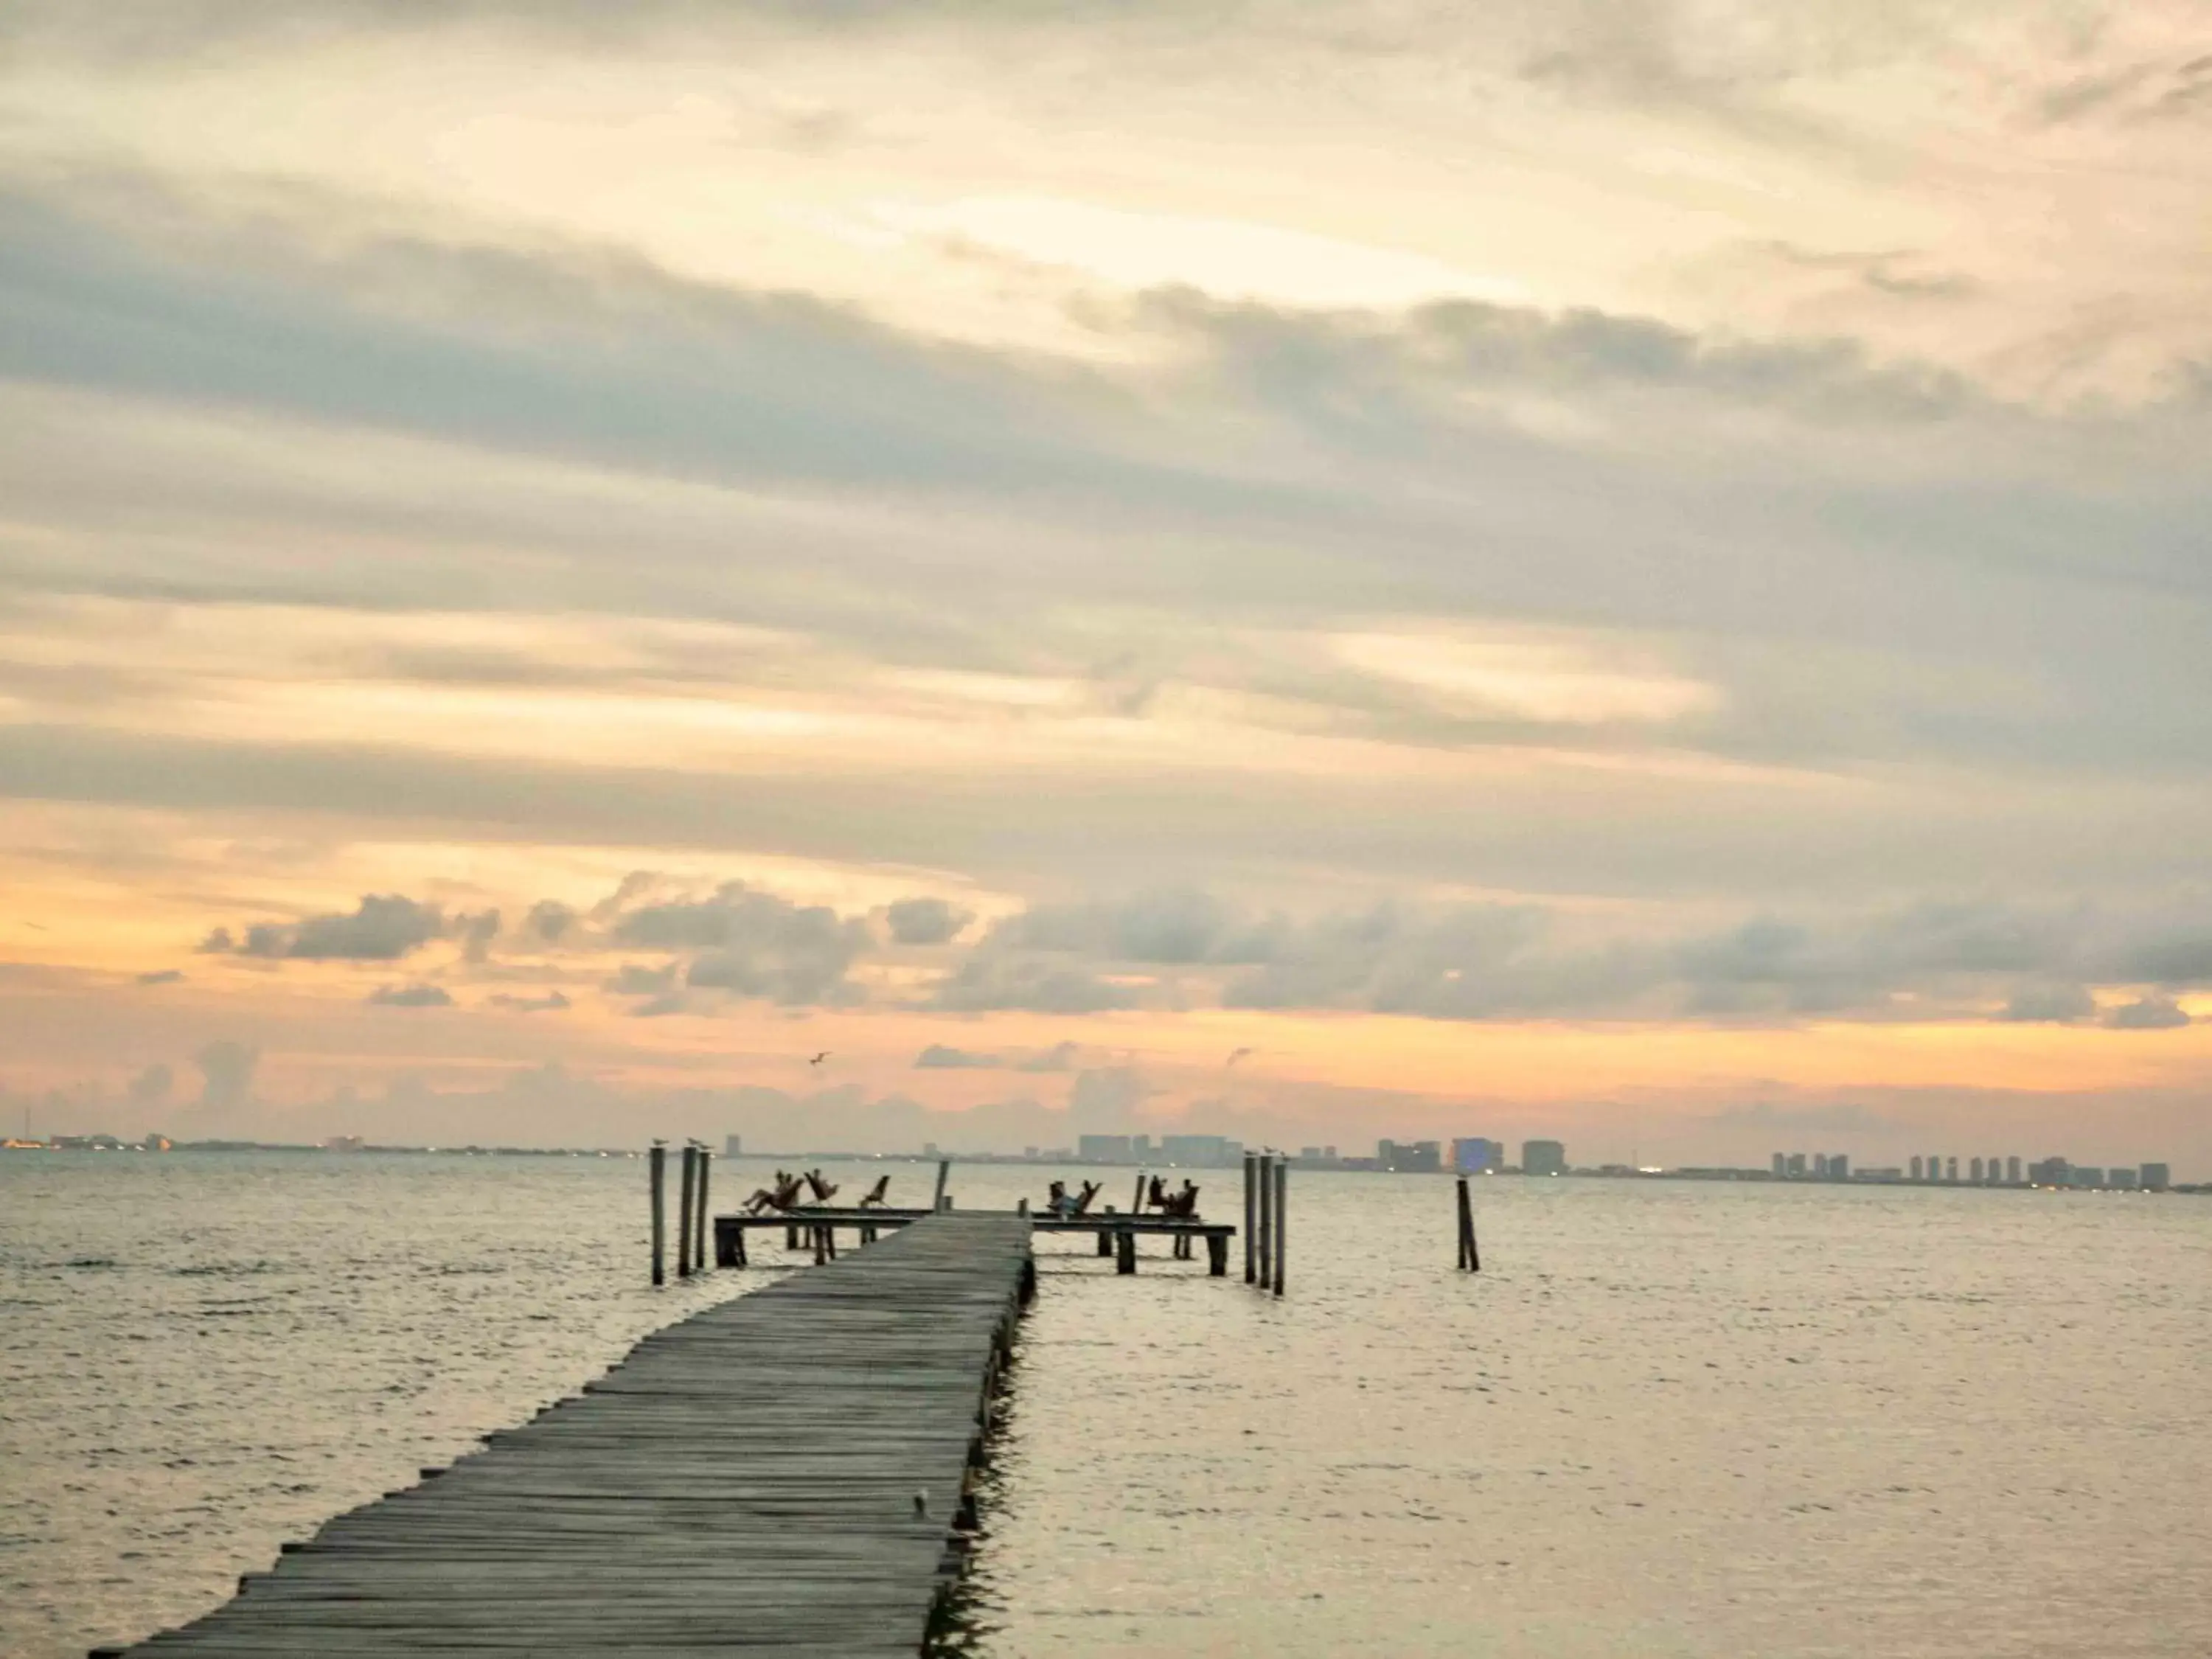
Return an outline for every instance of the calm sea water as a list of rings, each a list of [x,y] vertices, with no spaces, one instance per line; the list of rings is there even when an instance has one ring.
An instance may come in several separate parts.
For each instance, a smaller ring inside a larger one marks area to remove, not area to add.
[[[2203,1199],[1500,1179],[1479,1188],[1486,1273],[1454,1273],[1450,1183],[1431,1178],[1294,1176],[1291,1294],[1280,1303],[1153,1256],[1126,1279],[1077,1240],[1048,1242],[968,1607],[983,1656],[1188,1655],[2203,1655],[2212,1649],[2212,1209]],[[642,1165],[601,1160],[69,1155],[0,1158],[0,1653],[46,1659],[190,1618],[332,1512],[374,1497],[581,1383],[647,1330],[767,1275],[724,1273],[656,1293],[645,1285]],[[956,1169],[963,1207],[1004,1205],[1043,1184],[1035,1171]],[[751,1163],[717,1170],[725,1201],[758,1175]],[[926,1188],[924,1171],[895,1165],[894,1196]]]

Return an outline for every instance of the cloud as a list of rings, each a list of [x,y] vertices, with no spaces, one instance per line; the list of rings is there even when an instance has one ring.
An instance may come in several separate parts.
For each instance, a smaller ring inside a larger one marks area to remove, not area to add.
[[[386,986],[378,988],[365,1000],[372,1005],[409,1009],[452,1006],[453,998],[441,987],[422,982],[403,986]]]
[[[464,960],[471,963],[482,963],[487,959],[490,947],[501,930],[501,914],[496,908],[471,915],[463,915],[454,919],[454,928],[463,945]]]
[[[2026,987],[2015,992],[1996,1018],[2008,1022],[2068,1023],[2087,1018],[2095,1012],[2094,1000],[2086,988],[2077,984],[2053,984]]]
[[[668,992],[675,983],[678,964],[670,963],[656,969],[634,963],[625,963],[606,981],[605,988],[617,995],[630,996],[656,996]]]
[[[143,986],[155,986],[179,982],[185,977],[179,969],[163,969],[141,973],[136,976],[136,983]]]
[[[556,990],[537,997],[523,996],[508,994],[495,994],[488,999],[488,1006],[520,1013],[566,1011],[572,1006],[569,999],[562,992]]]
[[[203,1047],[194,1059],[204,1077],[200,1105],[213,1109],[227,1109],[241,1105],[250,1098],[253,1079],[261,1058],[258,1048],[225,1038]]]
[[[934,945],[950,943],[974,918],[974,913],[939,897],[927,896],[898,900],[889,906],[885,915],[895,943],[907,945]]]
[[[798,905],[773,894],[731,881],[702,899],[659,899],[622,912],[610,931],[616,944],[670,950],[700,950],[684,972],[684,982],[694,988],[722,990],[789,1006],[851,1004],[862,994],[846,975],[873,944],[864,920],[842,917],[826,907]]]
[[[2183,1028],[2191,1024],[2191,1016],[2170,998],[2148,997],[2117,1006],[2107,1013],[2102,1024],[2112,1029],[2125,1030],[2161,1030]]]
[[[1013,1069],[1021,1072],[1036,1073],[1062,1073],[1074,1069],[1081,1054],[1080,1045],[1071,1040],[1064,1040],[1048,1048],[1036,1052],[1016,1062]]]
[[[1023,959],[976,954],[937,983],[931,1006],[951,1012],[1022,1011],[1058,1014],[1085,1014],[1136,1007],[1140,1000],[1133,988],[1112,982],[1088,971]]]
[[[354,912],[318,915],[293,924],[264,923],[251,925],[236,942],[229,930],[220,927],[210,933],[198,948],[204,953],[234,952],[246,957],[313,960],[390,961],[401,958],[440,936],[444,927],[439,908],[395,895],[363,895]]]
[[[132,1079],[127,1089],[127,1096],[132,1103],[145,1106],[165,1103],[172,1096],[175,1081],[173,1069],[167,1063],[156,1063],[147,1067]]]
[[[925,1048],[916,1058],[915,1065],[917,1069],[989,1069],[1001,1067],[1006,1063],[1000,1054],[967,1050],[945,1045],[933,1043]]]
[[[569,935],[578,921],[577,913],[570,907],[557,901],[543,900],[532,904],[526,917],[523,928],[527,938],[542,944],[557,945]]]

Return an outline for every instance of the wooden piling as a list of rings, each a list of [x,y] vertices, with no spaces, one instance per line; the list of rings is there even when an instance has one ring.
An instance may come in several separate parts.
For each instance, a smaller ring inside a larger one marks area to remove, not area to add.
[[[1218,1278],[1227,1275],[1228,1242],[1226,1237],[1217,1234],[1209,1234],[1206,1238],[1209,1263],[1209,1276]]]
[[[657,1143],[649,1151],[649,1186],[651,1212],[651,1281],[656,1287],[665,1283],[664,1262],[665,1235],[665,1148]]]
[[[693,1235],[695,1268],[703,1273],[708,1266],[707,1241],[710,1227],[711,1212],[708,1195],[708,1172],[711,1152],[703,1147],[698,1151],[697,1201]]]
[[[1283,1296],[1285,1282],[1287,1185],[1288,1160],[1286,1157],[1277,1158],[1275,1164],[1274,1205],[1273,1235],[1273,1293],[1278,1297]]]
[[[695,1194],[696,1149],[688,1144],[683,1148],[680,1179],[677,1273],[679,1279],[690,1277],[692,1270],[692,1229],[695,1218]]]
[[[1135,1232],[1131,1229],[1124,1227],[1115,1231],[1115,1236],[1117,1255],[1117,1274],[1132,1275],[1136,1272]]]
[[[1243,1156],[1243,1235],[1245,1282],[1249,1285],[1255,1282],[1256,1275],[1256,1251],[1255,1233],[1256,1212],[1255,1182],[1256,1154],[1248,1150]]]
[[[1258,1160],[1257,1183],[1259,1206],[1256,1230],[1256,1246],[1258,1256],[1258,1284],[1263,1291],[1270,1287],[1272,1281],[1273,1182],[1273,1158],[1272,1154],[1263,1152]]]
[[[1097,1255],[1101,1257],[1110,1256],[1114,1252],[1114,1244],[1110,1232],[1102,1229],[1097,1235]],[[1107,1213],[1112,1213],[1110,1206]]]
[[[1459,1266],[1462,1270],[1480,1272],[1480,1261],[1468,1177],[1458,1178],[1456,1196],[1459,1243]]]
[[[1133,1215],[1142,1215],[1145,1208],[1145,1194],[1146,1170],[1140,1166],[1137,1176],[1131,1212]]]
[[[942,1212],[945,1207],[945,1190],[949,1175],[950,1159],[939,1160],[934,1193],[930,1208],[933,1212]]]

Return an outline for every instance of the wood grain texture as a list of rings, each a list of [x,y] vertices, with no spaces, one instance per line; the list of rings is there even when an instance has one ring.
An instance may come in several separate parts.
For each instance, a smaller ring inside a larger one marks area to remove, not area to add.
[[[738,1652],[788,1659],[883,1659],[919,1652],[939,1597],[961,1569],[964,1543],[955,1524],[1018,1310],[1034,1279],[1026,1217],[947,1213],[903,1228],[873,1246],[711,1309],[647,1338],[600,1379],[414,1486],[331,1520],[311,1540],[287,1547],[270,1571],[247,1576],[236,1598],[186,1626],[94,1655],[309,1655],[354,1659],[424,1654],[699,1656]]]

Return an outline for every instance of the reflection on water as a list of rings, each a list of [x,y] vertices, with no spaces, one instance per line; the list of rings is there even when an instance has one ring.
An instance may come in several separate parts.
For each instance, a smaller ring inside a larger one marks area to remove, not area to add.
[[[1151,1247],[1137,1278],[1118,1278],[1084,1238],[1048,1239],[956,1643],[986,1659],[1170,1650],[1182,1655],[2181,1655],[2211,1651],[2212,1204],[2194,1199],[1497,1179],[1479,1188],[1485,1273],[1455,1274],[1448,1180],[1294,1176],[1290,1295],[1279,1303]],[[654,1292],[645,1285],[642,1165],[550,1160],[198,1156],[0,1158],[0,1652],[48,1659],[190,1617],[330,1514],[402,1483],[592,1376],[643,1332],[763,1273]],[[1042,1195],[1044,1172],[960,1166],[952,1184],[963,1208]],[[894,1165],[893,1201],[926,1194],[929,1171]],[[757,1178],[750,1162],[717,1177],[725,1206]],[[1206,1206],[1233,1217],[1233,1173]]]

